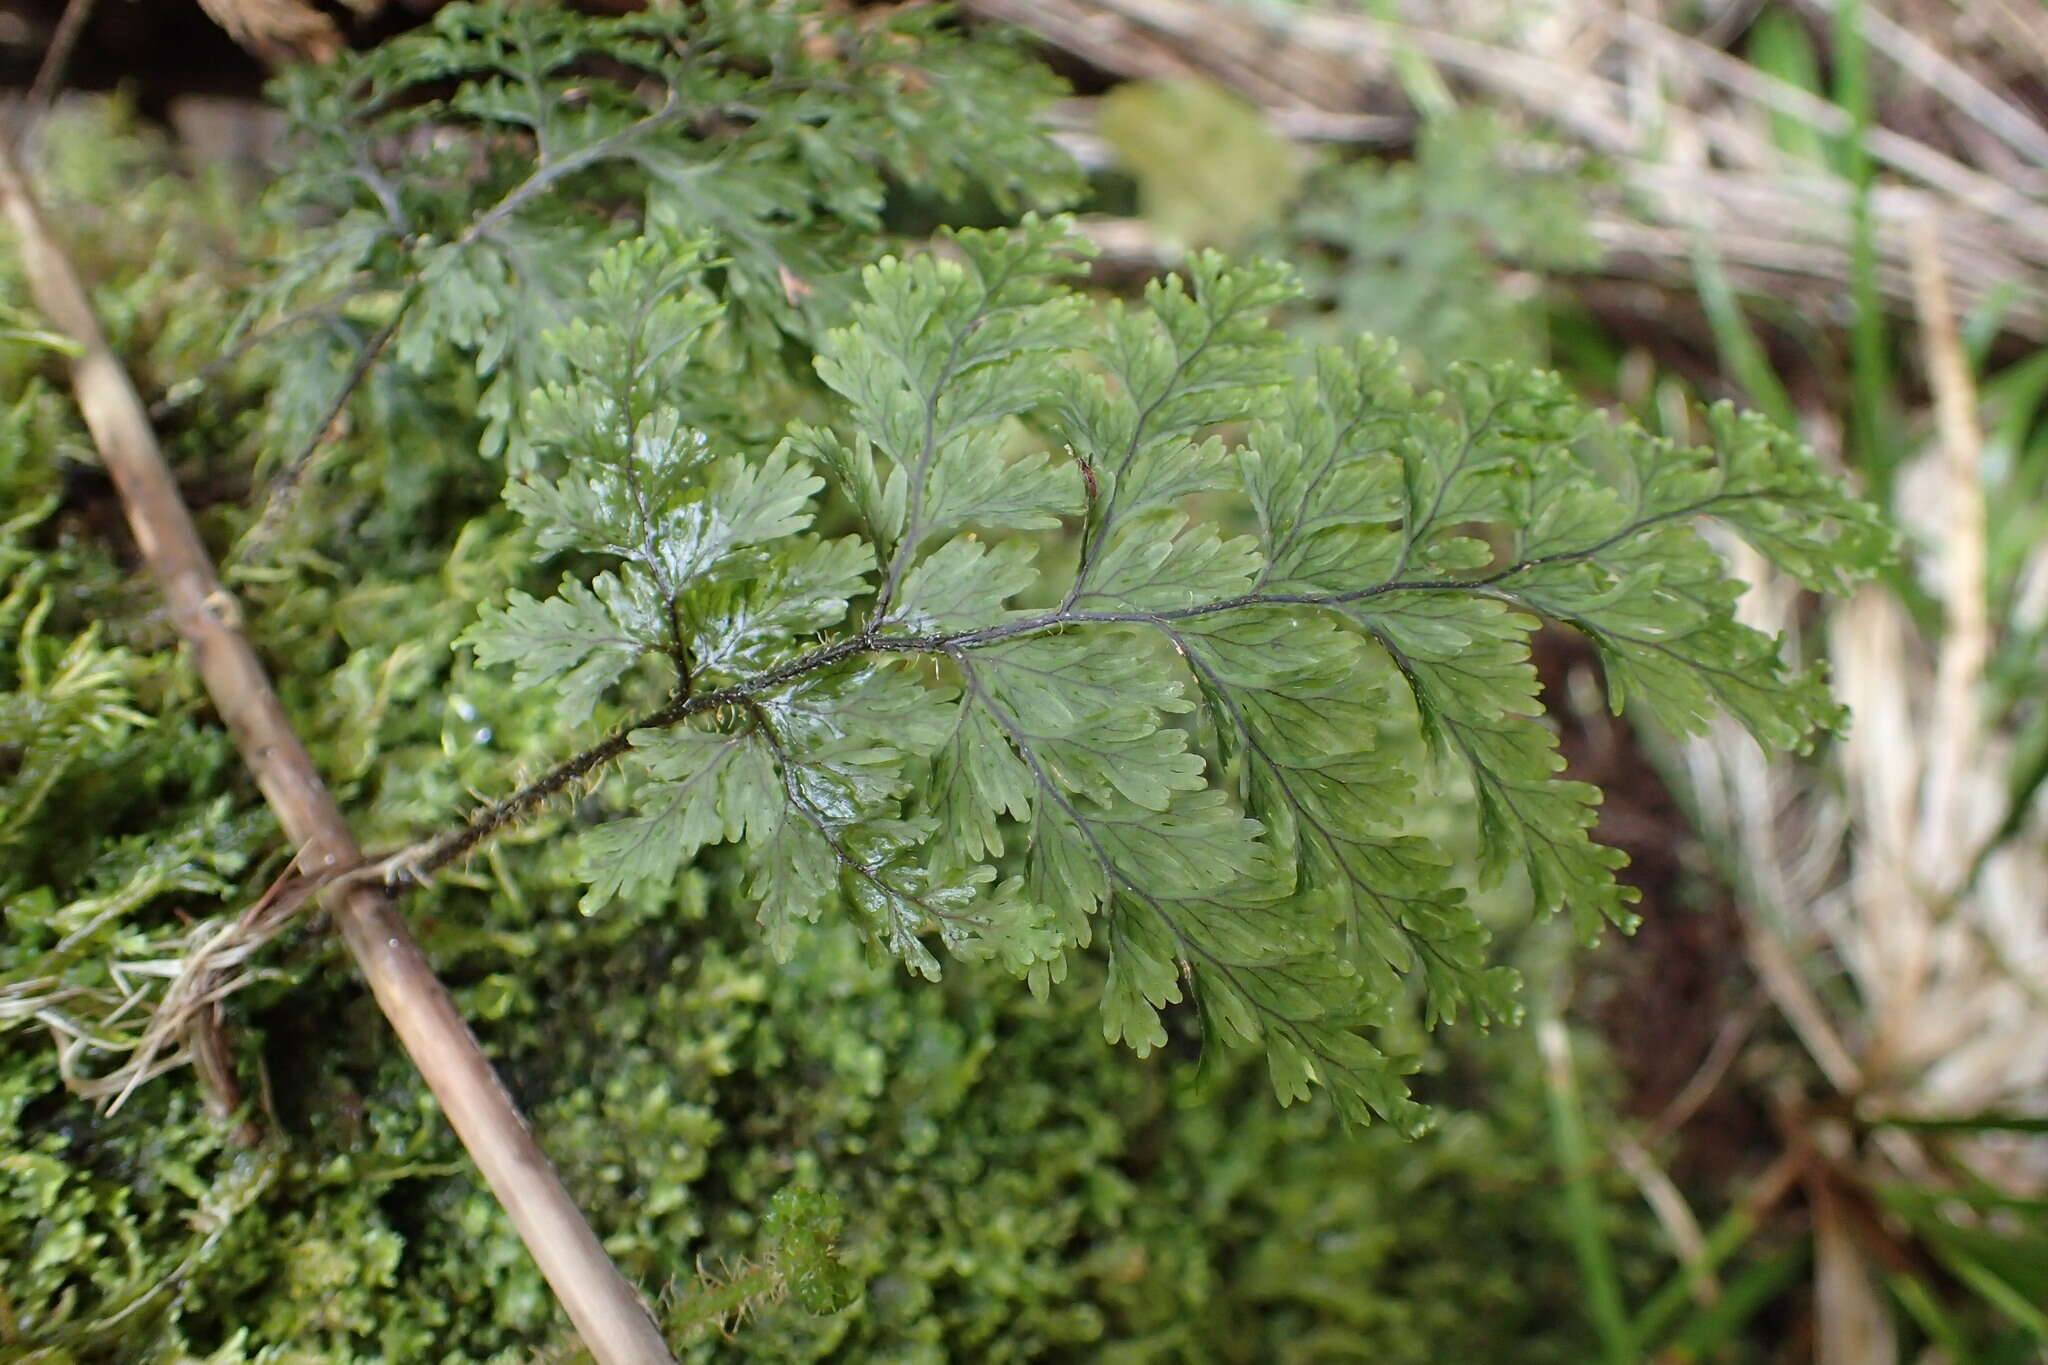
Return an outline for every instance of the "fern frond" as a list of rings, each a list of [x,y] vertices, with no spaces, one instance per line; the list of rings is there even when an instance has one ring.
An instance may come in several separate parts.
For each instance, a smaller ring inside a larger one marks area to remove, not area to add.
[[[1522,869],[1539,912],[1568,908],[1583,934],[1630,920],[1618,853],[1591,840],[1598,792],[1565,780],[1529,658],[1529,635],[1543,618],[1577,627],[1599,646],[1615,701],[1683,730],[1722,710],[1772,745],[1801,743],[1839,718],[1817,679],[1787,672],[1776,643],[1735,620],[1739,588],[1697,527],[1713,517],[1816,586],[1837,587],[1881,561],[1887,536],[1798,446],[1756,420],[1714,413],[1715,447],[1683,450],[1591,413],[1550,376],[1497,366],[1454,370],[1446,393],[1415,393],[1384,344],[1306,354],[1267,324],[1293,287],[1283,271],[1201,255],[1137,306],[1092,313],[1066,287],[1080,252],[1062,223],[1030,221],[1015,231],[953,234],[948,250],[873,266],[851,321],[822,342],[817,370],[845,402],[838,427],[801,427],[768,455],[716,452],[673,411],[600,392],[619,343],[594,336],[567,355],[573,378],[539,396],[557,472],[514,483],[509,496],[548,547],[601,555],[615,565],[543,602],[516,595],[472,634],[480,656],[559,683],[578,709],[620,676],[614,646],[676,661],[676,697],[632,736],[631,812],[589,836],[590,910],[620,892],[661,886],[706,844],[738,843],[772,943],[836,905],[922,976],[940,972],[930,937],[957,955],[995,957],[1043,991],[1065,976],[1065,954],[1097,944],[1108,958],[1104,1032],[1145,1052],[1167,1039],[1161,1011],[1192,996],[1216,1037],[1265,1048],[1283,1099],[1326,1085],[1346,1113],[1417,1127],[1424,1116],[1372,1036],[1413,981],[1433,1018],[1511,1016],[1515,988],[1447,859],[1412,829],[1411,812],[1470,791],[1488,880]],[[826,476],[863,533],[829,542],[810,532]],[[1064,521],[1081,547],[1071,567],[1049,566],[1037,534]]]
[[[380,321],[399,323],[391,349],[400,370],[427,378],[453,353],[468,357],[487,386],[476,408],[489,425],[485,449],[529,456],[518,422],[526,393],[563,372],[549,337],[574,315],[588,261],[625,239],[704,241],[717,262],[715,290],[731,332],[755,366],[775,366],[788,337],[806,341],[843,318],[861,267],[882,249],[882,200],[892,179],[947,197],[979,189],[1006,210],[1065,204],[1080,186],[1074,165],[1038,127],[1031,110],[1057,92],[1048,74],[1000,35],[965,37],[939,12],[918,6],[852,16],[818,3],[765,5],[731,0],[610,17],[493,0],[443,6],[429,25],[323,69],[294,68],[275,87],[294,134],[293,168],[277,188],[277,207],[293,220],[325,223],[261,289],[251,320],[345,288],[385,300]],[[299,438],[332,400],[316,377],[283,388],[272,421]],[[651,268],[628,276],[640,302],[657,306],[670,289]],[[324,369],[318,348],[305,348],[297,363]]]

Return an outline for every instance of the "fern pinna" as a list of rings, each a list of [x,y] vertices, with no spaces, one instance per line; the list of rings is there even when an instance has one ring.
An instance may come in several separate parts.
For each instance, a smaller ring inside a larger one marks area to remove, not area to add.
[[[1510,1014],[1515,992],[1446,857],[1403,822],[1442,790],[1469,791],[1489,880],[1522,868],[1539,911],[1568,907],[1582,932],[1629,920],[1617,853],[1589,839],[1598,792],[1554,776],[1561,762],[1537,701],[1528,637],[1542,617],[1574,625],[1599,648],[1613,699],[1686,731],[1724,709],[1768,744],[1798,744],[1837,717],[1820,679],[1786,669],[1777,643],[1736,620],[1737,584],[1696,524],[1710,516],[1812,586],[1835,589],[1882,557],[1884,533],[1795,443],[1761,421],[1716,409],[1713,449],[1684,449],[1588,411],[1550,376],[1494,367],[1456,371],[1448,393],[1416,393],[1383,343],[1308,354],[1266,321],[1295,289],[1284,269],[1199,256],[1133,306],[1101,303],[1068,287],[1087,253],[1064,222],[1028,220],[1016,230],[948,233],[934,250],[872,266],[850,322],[824,339],[815,364],[840,410],[757,458],[726,450],[692,419],[720,345],[721,310],[701,288],[643,288],[676,250],[645,238],[614,248],[593,277],[588,314],[557,339],[573,374],[534,393],[525,415],[541,467],[506,490],[542,552],[608,566],[487,610],[466,639],[481,661],[555,687],[579,716],[646,659],[670,669],[671,696],[613,742],[632,774],[625,812],[586,834],[587,909],[671,881],[707,844],[736,844],[769,941],[785,949],[803,922],[840,908],[914,972],[936,978],[940,953],[997,960],[1044,992],[1091,943],[1107,955],[1103,1032],[1144,1052],[1165,1042],[1161,1010],[1191,998],[1211,1036],[1264,1048],[1283,1100],[1323,1084],[1346,1115],[1417,1127],[1426,1116],[1373,1038],[1413,979],[1432,1019]]]

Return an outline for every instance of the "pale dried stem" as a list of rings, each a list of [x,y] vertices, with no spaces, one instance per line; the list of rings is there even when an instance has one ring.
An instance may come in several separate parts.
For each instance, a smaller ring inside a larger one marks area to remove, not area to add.
[[[1741,1053],[1763,1012],[1761,1003],[1748,1006],[1724,1019],[1705,1057],[1685,1085],[1663,1108],[1649,1127],[1644,1139],[1647,1146],[1655,1146],[1684,1127],[1719,1088],[1736,1059]]]
[[[167,978],[140,1033],[132,1038],[107,1036],[104,1029],[143,1007],[146,992],[133,989],[104,1018],[100,1034],[76,1033],[59,1047],[71,1089],[87,1098],[108,1099],[108,1113],[116,1112],[144,1082],[190,1060],[199,1070],[211,1109],[223,1118],[240,1108],[240,1090],[228,1062],[218,1014],[224,1001],[258,974],[248,966],[304,904],[320,892],[322,886],[290,868],[269,891],[230,925],[202,924],[191,932],[183,951],[156,962],[116,961],[112,974],[123,987],[130,976]],[[78,1063],[90,1054],[125,1054],[122,1064],[102,1074],[86,1076]]]
[[[1625,1132],[1616,1132],[1609,1144],[1623,1170],[1633,1179],[1670,1242],[1677,1258],[1690,1276],[1694,1300],[1703,1306],[1717,1302],[1721,1292],[1718,1279],[1708,1265],[1705,1236],[1688,1202],[1668,1175],[1655,1163],[1644,1146]]]
[[[2013,53],[2023,62],[2030,59],[2048,68],[2048,15],[2035,0],[1986,0],[1978,12],[1987,23],[1995,23],[2015,49],[2025,47],[2028,53]]]
[[[1918,224],[1911,237],[1918,313],[1925,367],[1934,395],[1947,514],[1940,552],[1942,594],[1946,615],[1937,665],[1929,782],[1922,828],[1948,838],[1967,824],[1964,804],[1981,756],[1979,689],[1993,651],[1986,580],[1987,526],[1981,470],[1983,439],[1976,417],[1976,390],[1958,333],[1947,275],[1939,254],[1937,222],[1928,217]],[[1933,867],[1941,851],[1923,848],[1922,864]]]
[[[1765,109],[1799,120],[1831,138],[1851,136],[1855,126],[1847,111],[1735,57],[1658,24],[1625,14],[1614,16],[1616,32],[1622,39],[1664,50],[1688,70]],[[1954,201],[2021,228],[2037,242],[2048,238],[2048,209],[1981,172],[1924,143],[1882,126],[1869,129],[1866,148],[1875,160],[1950,197]],[[1752,165],[1784,165],[1783,157],[1760,134],[1736,133],[1741,124],[1717,115],[1695,115],[1729,137],[1747,137],[1762,153],[1749,158]]]
[[[1751,963],[1772,1001],[1792,1027],[1829,1082],[1840,1093],[1855,1095],[1862,1087],[1862,1071],[1834,1027],[1824,1006],[1802,975],[1774,929],[1752,914],[1745,919],[1746,941]]]
[[[69,0],[50,39],[25,101],[25,109],[16,138],[17,142],[25,141],[39,120],[45,117],[57,99],[72,54],[94,8],[95,0]]]
[[[2038,1043],[2048,1025],[2048,943],[2038,909],[2048,895],[2048,868],[2038,837],[2010,839],[1979,855],[2004,819],[2032,834],[2039,825],[2007,810],[2013,736],[1990,724],[1979,692],[2002,621],[1990,615],[1976,403],[1928,227],[1918,234],[1923,336],[1937,411],[1929,453],[1904,465],[1898,511],[1922,548],[1930,585],[1948,609],[1944,630],[1923,633],[1893,595],[1869,589],[1831,612],[1828,652],[1835,689],[1854,717],[1846,738],[1828,752],[1836,781],[1762,751],[1730,725],[1684,747],[1700,828],[1718,843],[1753,924],[1751,950],[1758,974],[1831,1083],[1865,1114],[1966,1116],[1987,1111],[2037,1112],[2048,1093],[2048,1057]],[[2021,1195],[2048,1185],[2048,1144],[2036,1139],[1953,1138],[1939,1142],[1944,1158],[1980,1165],[1982,1177]],[[1744,620],[1766,631],[1797,631],[1802,614],[1794,584],[1752,557],[1737,563],[1737,576],[1757,585],[1743,607]],[[1881,1128],[1858,1160],[1941,1182],[1928,1140]],[[2017,578],[2023,584],[2048,572],[2048,552],[2036,552]]]
[[[293,730],[252,648],[239,629],[239,608],[223,587],[165,463],[134,385],[111,351],[73,264],[45,225],[13,150],[0,138],[0,192],[33,295],[45,315],[82,348],[70,365],[77,401],[123,502],[134,538],[225,724],[288,837],[300,846],[299,867],[315,880],[352,868],[363,858],[350,829]],[[671,1365],[672,1358],[641,1299],[615,1268],[566,1191],[385,892],[368,882],[356,882],[323,901],[384,1012],[582,1336],[602,1365]]]
[[[1809,1194],[1813,1223],[1815,1267],[1815,1360],[1870,1365],[1897,1365],[1900,1350],[1895,1319],[1880,1292],[1857,1229],[1851,1224],[1844,1197],[1824,1172],[1811,1180]]]

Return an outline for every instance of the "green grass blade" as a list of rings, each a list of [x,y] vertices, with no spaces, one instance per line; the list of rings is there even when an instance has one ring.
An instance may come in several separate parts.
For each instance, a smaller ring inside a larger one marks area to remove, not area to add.
[[[1693,1285],[1703,1276],[1714,1272],[1749,1241],[1760,1223],[1746,1203],[1729,1210],[1709,1231],[1703,1240],[1701,1256],[1695,1266],[1683,1267],[1653,1293],[1636,1316],[1632,1325],[1632,1338],[1646,1350],[1654,1345],[1687,1308]]]
[[[1803,24],[1790,11],[1771,7],[1759,16],[1748,34],[1746,50],[1751,66],[1807,93],[1825,98],[1819,55]],[[1773,142],[1786,153],[1821,168],[1831,165],[1829,141],[1807,120],[1775,108],[1769,114]]]
[[[2048,1116],[1992,1113],[1958,1117],[1929,1117],[1897,1116],[1881,1117],[1870,1120],[1871,1125],[1926,1132],[1965,1133],[2010,1132],[2048,1134]]]
[[[1660,1360],[1676,1363],[1696,1361],[1740,1332],[1752,1316],[1802,1273],[1810,1256],[1810,1245],[1803,1243],[1754,1265],[1727,1285],[1720,1300],[1696,1314],[1676,1336]]]
[[[2038,1341],[2048,1343],[2048,1311],[2032,1302],[1997,1272],[1978,1261],[1959,1254],[1944,1257],[1947,1266],[1967,1287]]]
[[[1941,1304],[1932,1287],[1920,1276],[1901,1272],[1886,1276],[1887,1286],[1906,1313],[1927,1337],[1954,1361],[1967,1361],[1974,1359],[1976,1352],[1963,1329]]]
[[[1896,457],[1892,429],[1884,417],[1892,377],[1888,354],[1884,310],[1878,283],[1878,256],[1873,211],[1874,165],[1866,142],[1874,120],[1874,101],[1869,74],[1868,47],[1862,30],[1862,0],[1843,0],[1836,6],[1833,34],[1836,62],[1835,98],[1851,119],[1852,129],[1843,143],[1843,164],[1853,192],[1851,215],[1851,293],[1854,312],[1851,331],[1852,458],[1865,474],[1871,495],[1880,507],[1889,507]]]
[[[2040,1342],[2048,1339],[2048,1231],[2026,1223],[2010,1228],[1957,1215],[1954,1205],[1978,1202],[1968,1194],[1951,1195],[1908,1185],[1893,1185],[1876,1191],[1883,1207],[1909,1224],[1938,1262],[1981,1301]]]
[[[1724,368],[1742,387],[1751,403],[1788,431],[1798,431],[1797,412],[1755,332],[1751,327],[1705,231],[1694,233],[1692,256],[1696,290],[1703,306]]]
[[[1546,1094],[1555,1156],[1564,1180],[1565,1206],[1572,1246],[1586,1287],[1588,1310],[1609,1365],[1626,1365],[1636,1357],[1634,1338],[1628,1323],[1611,1244],[1602,1225],[1600,1199],[1593,1177],[1593,1150],[1577,1088],[1566,1029],[1555,1017],[1542,1019],[1536,1028],[1543,1057]]]

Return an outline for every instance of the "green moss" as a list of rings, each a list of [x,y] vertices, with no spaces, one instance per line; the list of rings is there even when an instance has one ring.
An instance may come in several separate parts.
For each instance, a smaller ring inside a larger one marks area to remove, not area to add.
[[[1226,1066],[1195,1086],[1186,1060],[1140,1063],[1100,1046],[1089,1010],[970,981],[932,990],[865,961],[848,936],[822,931],[789,966],[767,963],[723,898],[693,925],[611,923],[576,935],[548,932],[518,974],[548,989],[508,999],[472,953],[463,994],[490,1047],[620,1264],[643,1284],[674,1287],[673,1320],[702,1319],[691,1300],[761,1264],[779,1238],[764,1226],[778,1190],[819,1188],[845,1210],[835,1267],[862,1290],[845,1310],[818,1317],[774,1280],[729,1342],[700,1321],[691,1358],[776,1360],[1307,1360],[1584,1359],[1591,1347],[1568,1311],[1574,1280],[1545,1163],[1540,1103],[1522,1082],[1416,1144],[1383,1129],[1347,1134],[1321,1109],[1276,1110],[1257,1074]],[[262,1034],[277,1120],[262,1154],[225,1150],[181,1081],[150,1086],[141,1106],[108,1121],[61,1095],[44,1054],[20,1047],[7,1055],[5,1198],[15,1211],[1,1257],[22,1340],[106,1315],[192,1261],[162,1302],[112,1337],[77,1336],[78,1359],[211,1358],[239,1339],[250,1361],[517,1360],[556,1337],[559,1321],[537,1274],[366,1001],[337,965],[246,1025]],[[1504,1034],[1464,1060],[1499,1075],[1529,1075],[1524,1037]],[[190,1224],[236,1201],[252,1199],[209,1244]]]
[[[726,867],[710,859],[675,893],[580,916],[564,806],[407,901],[424,942],[616,1259],[641,1284],[668,1293],[665,1315],[692,1361],[1563,1361],[1589,1358],[1551,1182],[1536,1069],[1522,1034],[1460,1038],[1434,1085],[1448,1119],[1428,1140],[1345,1131],[1323,1105],[1280,1110],[1256,1068],[1212,1054],[1197,1072],[1193,1019],[1149,1062],[1103,1045],[1087,988],[1040,1003],[1010,980],[957,963],[936,988],[866,958],[847,932],[805,932],[791,963],[771,962]],[[68,1094],[36,1013],[0,1014],[0,1361],[303,1365],[568,1359],[563,1324],[542,1281],[331,938],[309,922],[274,943],[228,1012],[229,1037],[263,1144],[243,1151],[205,1113],[189,1070],[150,1083],[111,1116]],[[109,671],[99,715],[48,791],[5,828],[0,992],[53,973],[64,989],[107,993],[184,940],[259,896],[288,853],[159,618],[102,526],[105,492],[59,462],[89,452],[47,355],[7,361],[0,425],[0,504],[37,511],[0,541],[0,592],[51,593],[38,635],[0,662],[0,703],[30,695],[28,672],[82,648]],[[413,836],[574,741],[544,698],[471,670],[448,646],[525,552],[496,521],[496,477],[476,476],[473,430],[447,412],[374,403],[310,484],[277,562],[237,584],[287,704],[371,847]],[[165,283],[204,275],[210,235],[235,221],[219,198],[165,172],[164,153],[95,117],[51,164],[56,202],[115,205],[64,222],[99,276],[118,347],[150,377],[198,373],[228,325],[221,294]],[[173,425],[181,475],[251,484],[262,364],[218,378]],[[206,515],[224,552],[261,500],[236,493]],[[121,908],[54,965],[46,954],[114,900]],[[0,768],[0,799],[20,794],[17,758]],[[74,151],[102,141],[120,153],[104,163]]]

